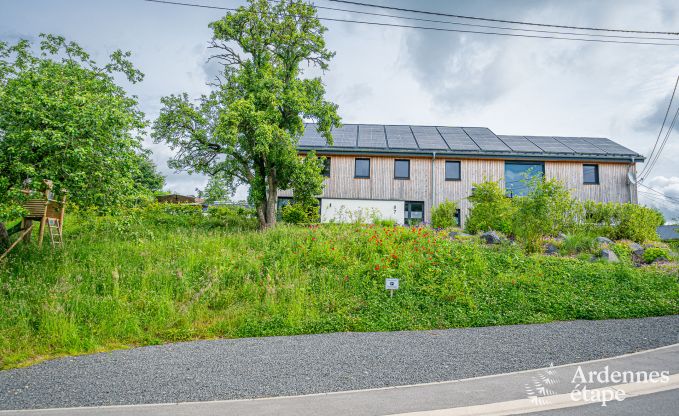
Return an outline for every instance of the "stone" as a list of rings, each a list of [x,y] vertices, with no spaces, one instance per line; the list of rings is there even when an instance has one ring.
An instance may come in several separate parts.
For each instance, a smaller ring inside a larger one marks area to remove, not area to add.
[[[596,239],[597,243],[602,244],[611,244],[614,242],[610,239],[605,237],[599,236],[601,237],[596,237]]]
[[[451,231],[448,235],[450,239],[463,238],[467,237],[471,237],[471,235],[460,231]]]
[[[563,233],[559,233],[555,240],[559,241],[563,241],[566,240],[567,236]]]
[[[545,254],[549,255],[553,255],[558,253],[558,247],[555,245],[551,243],[548,243],[546,246],[545,250]]]
[[[617,255],[612,250],[608,249],[602,249],[600,253],[599,257],[604,260],[605,260],[610,263],[616,263],[620,261]]]
[[[631,250],[636,256],[643,257],[644,251],[645,253],[645,248],[639,244],[634,242],[629,245],[629,246]]]
[[[495,231],[487,231],[489,232],[484,232],[481,236],[482,240],[487,244],[499,244],[501,243],[501,239]]]

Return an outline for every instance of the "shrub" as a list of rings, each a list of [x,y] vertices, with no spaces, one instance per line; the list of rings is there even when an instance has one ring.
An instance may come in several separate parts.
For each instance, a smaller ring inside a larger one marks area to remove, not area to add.
[[[530,190],[526,196],[514,198],[517,209],[514,217],[513,226],[514,233],[524,244],[526,249],[530,252],[538,251],[541,247],[541,240],[544,236],[556,234],[574,229],[580,206],[561,182],[555,179],[544,180],[540,178],[533,178],[530,183]]]
[[[511,199],[507,197],[498,182],[486,181],[479,184],[474,184],[475,189],[468,198],[472,205],[469,215],[465,223],[465,228],[468,233],[474,234],[480,231],[496,230],[507,234],[511,232],[512,226],[512,218],[515,210]]]
[[[258,225],[254,209],[239,206],[223,205],[218,206],[212,206],[208,208],[208,215],[211,220],[219,225],[236,230],[243,230],[256,229]]]
[[[396,220],[392,219],[384,219],[376,218],[373,220],[373,224],[384,227],[392,227],[396,225],[398,225],[397,224]]]
[[[658,241],[656,229],[665,222],[661,213],[654,209],[630,203],[606,203],[587,201],[584,204],[584,228],[598,233],[614,240],[627,239],[638,242],[651,241]]]
[[[563,254],[573,254],[586,252],[587,253],[592,252],[598,245],[595,240],[595,236],[593,235],[582,232],[577,232],[572,234],[567,235],[560,247]]]
[[[644,262],[648,263],[652,263],[657,260],[662,259],[669,259],[669,250],[664,248],[656,247],[649,247],[644,251],[643,258]]]
[[[282,217],[283,221],[292,224],[314,223],[319,221],[318,207],[306,204],[296,202],[282,207]]]
[[[431,216],[432,226],[435,228],[442,229],[454,227],[459,225],[456,219],[457,204],[452,201],[447,200],[440,204],[432,210]]]

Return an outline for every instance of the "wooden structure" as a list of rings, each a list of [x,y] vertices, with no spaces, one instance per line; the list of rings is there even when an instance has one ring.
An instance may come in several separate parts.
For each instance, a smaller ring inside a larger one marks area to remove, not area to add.
[[[39,221],[39,236],[38,245],[42,246],[46,230],[49,232],[50,240],[52,247],[63,246],[63,224],[66,202],[66,192],[64,189],[62,199],[58,200],[54,199],[53,192],[53,183],[48,180],[43,181],[45,188],[43,194],[43,198],[30,198],[31,191],[27,190],[22,191],[29,197],[23,204],[23,208],[27,211],[20,224],[7,231],[9,235],[19,233],[18,237],[2,255],[0,255],[0,260],[4,259],[10,251],[18,245],[21,241],[29,242],[31,238],[34,225],[33,221]]]
[[[156,197],[157,201],[160,203],[183,204],[202,204],[204,201],[204,199],[192,196],[188,196],[176,194],[171,194],[167,195],[160,195]]]

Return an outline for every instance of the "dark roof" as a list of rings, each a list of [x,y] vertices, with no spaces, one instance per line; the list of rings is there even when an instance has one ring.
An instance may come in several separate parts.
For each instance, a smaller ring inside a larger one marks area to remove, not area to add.
[[[679,224],[674,225],[665,225],[657,227],[657,232],[661,240],[667,241],[668,240],[679,240]]]
[[[643,156],[606,138],[586,137],[520,136],[497,135],[486,127],[452,127],[430,126],[347,124],[332,130],[333,146],[328,146],[326,141],[317,131],[316,124],[307,122],[304,134],[297,145],[300,151],[316,150],[320,153],[428,155],[435,153],[439,155],[466,156],[534,158],[541,159],[618,160],[629,161],[633,158],[637,161],[644,161]]]

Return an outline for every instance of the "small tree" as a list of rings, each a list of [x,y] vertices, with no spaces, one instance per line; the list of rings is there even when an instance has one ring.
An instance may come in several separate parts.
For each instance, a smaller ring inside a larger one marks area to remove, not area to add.
[[[525,245],[527,251],[533,252],[539,250],[540,242],[543,237],[573,230],[577,226],[577,221],[582,215],[581,205],[572,197],[569,192],[561,182],[555,179],[546,180],[539,177],[529,180],[529,189],[528,195],[514,198],[517,209],[513,223],[513,232]]]
[[[445,202],[441,203],[436,207],[432,211],[431,215],[432,219],[432,225],[434,228],[443,229],[454,227],[459,225],[456,218],[457,204],[452,201],[446,200]]]
[[[496,230],[506,234],[510,233],[512,229],[514,209],[511,198],[508,198],[498,182],[488,181],[478,184],[473,184],[474,188],[472,193],[468,198],[472,205],[469,216],[466,220],[465,225],[467,232],[474,234],[480,231]]]

